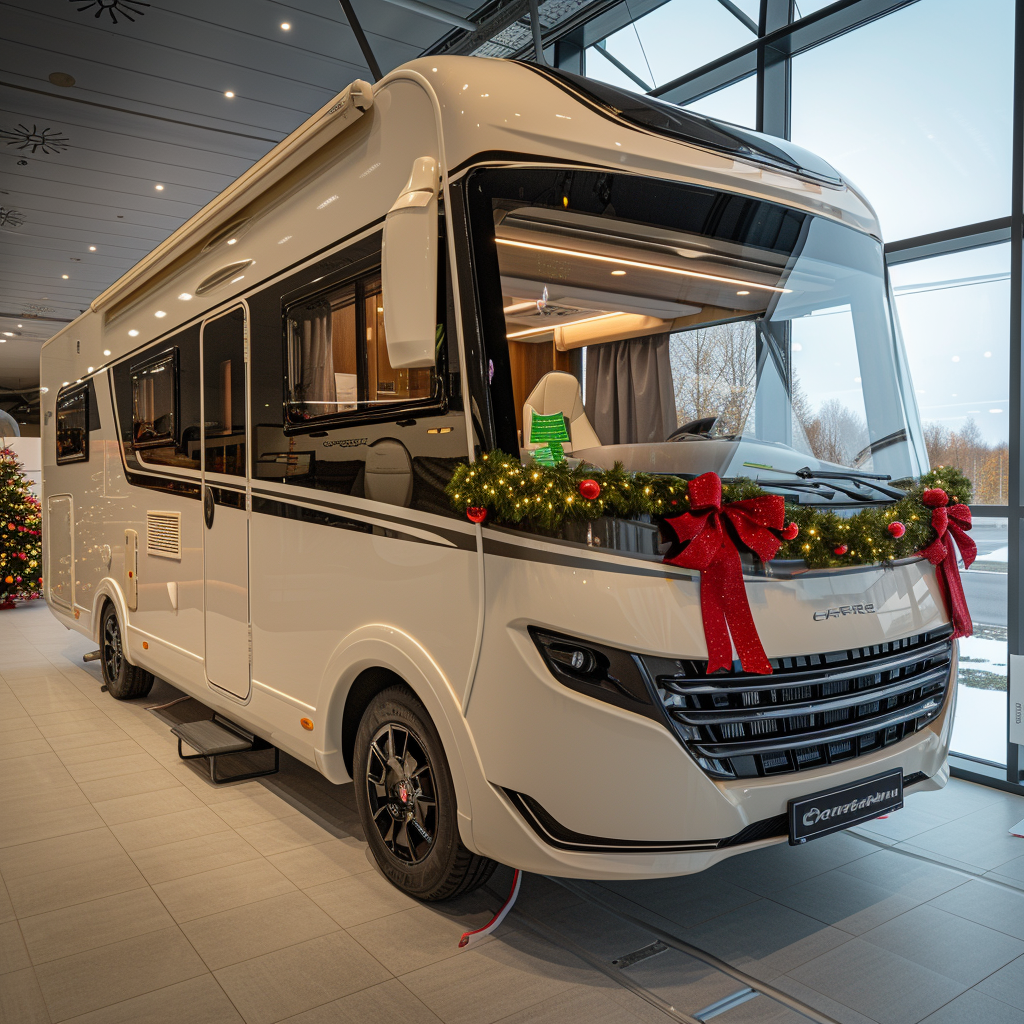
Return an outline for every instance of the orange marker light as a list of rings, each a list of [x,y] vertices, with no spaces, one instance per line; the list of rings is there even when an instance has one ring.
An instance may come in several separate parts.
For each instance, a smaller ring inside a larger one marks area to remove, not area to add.
[[[143,649],[147,649],[150,647],[149,646],[148,642],[144,641],[143,641],[142,645]]]
[[[300,721],[302,728],[308,731],[312,731],[314,727],[313,721],[307,718],[301,718]]]

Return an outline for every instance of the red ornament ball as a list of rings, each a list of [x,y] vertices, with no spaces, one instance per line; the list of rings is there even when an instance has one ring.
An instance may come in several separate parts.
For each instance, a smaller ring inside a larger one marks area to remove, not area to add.
[[[888,531],[894,538],[899,539],[906,533],[906,527],[902,522],[894,521],[888,525]]]
[[[838,556],[846,555],[848,551],[848,546],[845,544],[841,544],[834,549],[834,553]]]
[[[581,481],[578,486],[579,493],[584,499],[592,501],[597,499],[600,495],[601,491],[601,486],[596,480],[588,478]]]
[[[934,508],[943,506],[947,504],[949,499],[947,494],[942,488],[928,488],[923,493],[921,499],[926,506]]]
[[[789,541],[795,540],[799,533],[799,526],[794,522],[789,522],[782,531],[782,536],[784,540]]]
[[[483,523],[487,516],[487,509],[483,507],[469,507],[466,511],[467,518],[472,522],[478,524]]]

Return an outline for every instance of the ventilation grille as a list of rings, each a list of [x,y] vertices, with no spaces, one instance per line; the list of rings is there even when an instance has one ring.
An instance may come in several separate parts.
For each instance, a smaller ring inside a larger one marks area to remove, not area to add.
[[[897,742],[931,722],[941,711],[947,696],[953,656],[949,627],[936,631],[865,648],[772,660],[773,676],[753,676],[735,672],[706,676],[706,663],[645,657],[644,661],[678,735],[704,770],[715,778],[762,777],[802,771],[853,759]]]
[[[181,514],[177,512],[160,512],[148,511],[147,516],[147,553],[151,555],[181,559],[181,543],[180,536]]]

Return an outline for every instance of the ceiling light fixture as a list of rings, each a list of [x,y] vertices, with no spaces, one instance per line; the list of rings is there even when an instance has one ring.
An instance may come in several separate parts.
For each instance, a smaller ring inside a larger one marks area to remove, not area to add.
[[[748,295],[751,293],[747,290],[740,290],[735,293],[739,296],[743,296]]]
[[[166,316],[166,312],[162,310],[159,310],[154,313],[155,318],[162,318]]]
[[[97,248],[96,246],[89,246],[89,251],[94,252],[98,249]]]
[[[157,184],[156,183],[155,188],[157,191],[161,191],[165,189],[163,184]]]
[[[67,280],[69,279],[69,275],[65,274],[63,274],[62,277],[62,279]]]
[[[92,373],[94,372],[94,367],[90,366],[87,368],[87,372],[91,374]]]
[[[178,299],[183,301],[187,301],[192,299],[192,294],[187,292],[182,292],[184,293],[179,294]]]
[[[779,293],[787,294],[792,291],[789,289],[671,267],[558,247],[517,241],[510,239],[499,238],[495,240],[500,244],[532,250],[582,258],[602,262],[634,267],[724,283],[733,284]]]
[[[506,334],[506,339],[512,339],[530,335],[552,331],[555,327],[562,326],[566,327],[595,321],[617,316],[624,315],[621,311],[616,311],[559,324],[554,324],[544,327],[530,329]]]
[[[615,270],[611,272],[612,276],[625,276],[627,271],[622,270]]]
[[[235,97],[235,93],[229,90],[224,92],[224,96],[227,98],[232,99]]]
[[[103,350],[103,354],[105,357],[109,357],[111,355],[111,351],[109,350]]]
[[[139,335],[139,331],[136,329],[132,329],[128,331],[128,333],[130,337],[135,337]]]
[[[290,31],[291,27],[290,23],[286,22],[280,24],[281,29],[285,31]]]

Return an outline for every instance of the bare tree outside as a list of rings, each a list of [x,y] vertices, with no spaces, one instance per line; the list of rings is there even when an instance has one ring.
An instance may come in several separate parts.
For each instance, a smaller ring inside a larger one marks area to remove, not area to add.
[[[756,387],[756,359],[755,328],[753,322],[744,322],[713,325],[670,335],[670,352],[678,425],[711,416],[717,416],[716,433],[724,435],[742,433],[753,405]]]

